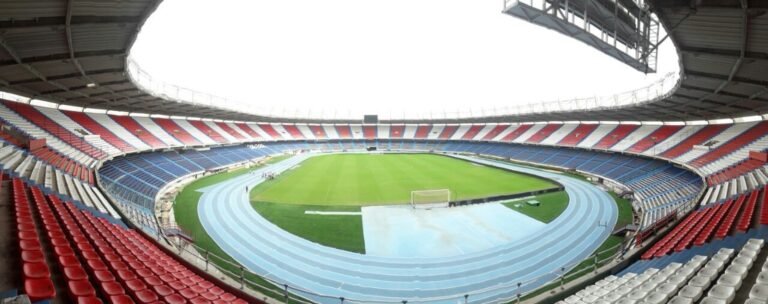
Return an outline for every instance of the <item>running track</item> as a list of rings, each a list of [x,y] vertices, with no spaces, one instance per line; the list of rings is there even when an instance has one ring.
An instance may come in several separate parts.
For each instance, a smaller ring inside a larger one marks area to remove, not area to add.
[[[564,186],[570,198],[570,203],[560,216],[538,232],[503,246],[456,257],[417,259],[374,257],[353,253],[319,245],[286,232],[263,218],[251,207],[246,190],[262,182],[261,172],[281,172],[295,166],[312,155],[303,154],[258,170],[253,174],[246,174],[203,189],[198,208],[199,217],[205,229],[223,250],[251,271],[278,283],[298,287],[311,293],[299,293],[311,300],[324,303],[339,303],[342,296],[349,302],[379,302],[400,303],[403,299],[411,303],[456,303],[469,293],[471,302],[499,302],[514,298],[518,292],[526,292],[542,286],[556,278],[562,267],[570,268],[596,250],[609,235],[617,220],[618,211],[612,199],[608,194],[584,181],[536,169],[469,157],[460,158],[556,180]],[[518,291],[517,282],[527,282]]]

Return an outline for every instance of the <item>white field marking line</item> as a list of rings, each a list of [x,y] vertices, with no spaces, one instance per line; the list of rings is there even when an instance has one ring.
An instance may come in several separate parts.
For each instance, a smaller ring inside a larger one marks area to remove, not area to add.
[[[485,167],[485,165],[479,164],[474,162],[470,162],[471,164],[479,167]]]
[[[494,203],[499,203],[501,204],[506,203],[519,201],[532,199],[537,197],[533,196],[529,196],[527,197],[518,198],[514,199],[506,200],[491,202]]]
[[[353,212],[333,211],[317,211],[305,210],[304,214],[313,215],[350,215],[348,216],[362,215],[362,213],[360,212]]]

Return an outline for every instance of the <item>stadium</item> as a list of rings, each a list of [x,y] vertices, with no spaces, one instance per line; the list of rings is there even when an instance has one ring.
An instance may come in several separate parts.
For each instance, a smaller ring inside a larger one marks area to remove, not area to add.
[[[289,110],[279,98],[246,105],[157,78],[136,57],[139,39],[173,1],[0,0],[0,297],[10,303],[342,303],[768,303],[768,171],[768,2],[759,0],[505,0],[494,14],[519,25],[533,37],[530,48],[552,39],[561,60],[591,62],[574,55],[577,45],[653,81],[630,85],[636,89],[606,96],[543,102],[501,104],[491,110],[476,110],[465,101],[458,110],[396,114],[365,108],[340,114],[336,106],[317,101],[314,109]],[[400,89],[382,83],[361,105],[384,103],[374,97]],[[619,82],[595,83],[586,72],[581,82],[611,90]],[[248,29],[231,29],[238,34],[223,39],[248,40]],[[516,83],[499,89],[512,92],[534,83]],[[543,91],[570,85],[545,80]],[[320,94],[309,85],[293,84],[294,90]],[[451,64],[480,63],[469,58],[451,58]],[[429,104],[406,100],[412,106],[438,107],[440,101]],[[206,82],[226,82],[223,76],[210,74]],[[661,52],[668,45],[675,60]],[[546,61],[552,58],[523,58],[527,61]],[[278,31],[278,41],[291,42]],[[176,8],[192,4],[176,0]],[[313,6],[306,14],[319,15]],[[181,73],[196,74],[180,66]]]

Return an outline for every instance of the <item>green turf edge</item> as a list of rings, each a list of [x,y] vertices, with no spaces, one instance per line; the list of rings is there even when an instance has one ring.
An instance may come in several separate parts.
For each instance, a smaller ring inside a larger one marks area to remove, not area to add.
[[[540,204],[540,206],[531,206],[525,202],[529,200],[522,200],[504,203],[503,205],[513,210],[528,216],[544,223],[549,223],[558,217],[567,207],[569,203],[569,197],[566,191],[558,191],[539,195],[530,200],[537,200]],[[520,205],[520,207],[515,207],[515,205]]]
[[[232,273],[227,275],[233,278],[237,279],[238,275],[232,275],[241,273],[241,266],[234,259],[221,249],[218,245],[206,232],[199,219],[197,212],[199,199],[203,194],[197,190],[220,182],[232,178],[242,175],[250,171],[255,167],[250,168],[240,168],[227,172],[211,175],[194,181],[181,189],[174,202],[174,214],[177,225],[193,238],[196,246],[210,253],[210,260],[220,268]],[[269,297],[276,299],[283,299],[283,293],[280,289],[276,287],[268,289],[262,288],[248,283],[250,288],[256,290]],[[249,274],[244,275],[248,281],[253,282],[262,286],[272,287],[273,285],[257,275]],[[269,158],[262,166],[278,162],[290,157],[292,155],[282,155]],[[206,252],[198,252],[202,255],[206,255]]]
[[[365,254],[365,246],[362,219],[362,215],[313,215],[309,221],[304,213],[306,210],[319,211],[337,211],[360,212],[361,206],[332,206],[285,204],[254,201],[250,203],[256,211],[267,220],[288,232],[313,242],[326,246],[352,252]]]

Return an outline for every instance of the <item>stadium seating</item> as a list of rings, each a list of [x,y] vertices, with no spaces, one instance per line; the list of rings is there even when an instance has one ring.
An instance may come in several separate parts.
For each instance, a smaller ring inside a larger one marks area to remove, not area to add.
[[[162,118],[153,118],[152,121],[162,128],[166,133],[171,135],[177,140],[185,145],[189,145],[193,146],[196,145],[200,145],[201,143],[185,130],[183,129],[170,119]]]
[[[218,143],[228,143],[227,139],[214,130],[203,121],[199,120],[189,120],[189,123],[196,128],[201,132]]]
[[[709,171],[713,171],[721,169],[737,161],[747,159],[749,151],[763,151],[768,149],[768,122],[761,122],[726,142],[715,147],[703,155],[693,160],[691,164],[697,167],[703,167],[706,165]]]
[[[438,138],[440,140],[447,140],[451,138],[456,132],[459,127],[458,125],[446,125],[442,130],[439,135]]]
[[[432,129],[432,125],[419,125],[417,128],[413,138],[416,139],[426,139],[429,135]]]
[[[146,144],[152,147],[153,149],[164,148],[169,146],[169,144],[165,143],[156,137],[140,124],[130,116],[120,116],[110,115],[109,117],[121,126],[126,130],[141,140]]]
[[[696,145],[701,145],[713,137],[719,134],[729,127],[729,125],[723,124],[718,124],[714,125],[708,125],[670,148],[660,155],[666,158],[674,159],[688,152]]]
[[[620,124],[595,144],[592,148],[601,149],[609,149],[626,137],[630,133],[637,129],[639,125],[624,124]]]
[[[228,134],[236,140],[234,141],[244,141],[248,140],[247,135],[249,134],[244,134],[236,130],[237,126],[234,125],[229,123],[221,122],[214,122],[215,126],[217,126],[227,134]]]
[[[365,139],[373,139],[377,138],[377,130],[376,126],[363,126],[363,134]]]
[[[247,134],[252,138],[257,140],[263,138],[257,132],[248,125],[244,123],[235,123],[236,126]]]
[[[573,130],[559,141],[556,145],[567,146],[575,146],[578,144],[593,132],[599,125],[597,124],[578,124]]]
[[[96,136],[92,136],[93,134],[85,129],[85,128],[57,109],[45,107],[33,107],[28,105],[24,105],[31,111],[29,115],[36,115],[31,117],[38,117],[35,119],[45,118],[38,121],[32,121],[35,123],[46,123],[46,121],[55,122],[52,127],[59,128],[61,136],[68,136],[72,135],[82,139],[82,141],[97,149],[98,150],[110,155],[121,154],[120,150],[110,144],[100,137]]]
[[[527,132],[533,125],[527,124],[523,125],[521,125],[510,127],[512,128],[516,128],[511,132],[504,136],[501,140],[503,142],[510,142],[515,140],[523,134]]]
[[[304,136],[298,128],[294,125],[283,124],[282,126],[287,132],[290,136],[291,138],[296,139],[304,139]],[[375,133],[376,132],[372,133],[375,134]]]
[[[494,125],[491,130],[484,135],[480,140],[487,141],[491,141],[495,139],[499,135],[510,127],[509,125]]]
[[[577,144],[578,147],[585,148],[591,148],[601,140],[609,133],[619,126],[616,124],[599,124],[595,130],[590,133],[590,134]]]
[[[650,125],[642,125],[637,128],[633,131],[629,133],[620,140],[617,143],[610,147],[611,150],[618,151],[623,151],[627,150],[636,143],[643,139],[647,137],[661,127],[660,125]]]
[[[88,166],[93,165],[98,158],[105,156],[103,152],[99,151],[94,147],[59,126],[45,117],[30,106],[18,103],[3,101],[0,105],[0,118],[26,134],[30,138],[45,138],[47,145],[61,153],[79,162]],[[19,109],[24,112],[28,112],[38,120],[30,120],[23,115],[16,112],[12,109]]]
[[[743,175],[760,168],[766,165],[766,163],[762,161],[754,159],[747,159],[729,167],[715,173],[707,177],[708,184],[711,186],[725,182],[732,179]]]
[[[463,134],[462,132],[461,139],[464,140],[471,140],[482,130],[484,126],[482,125],[471,125]]]
[[[641,272],[629,271],[616,275],[611,275],[577,292],[559,303],[668,303],[672,304],[683,303],[765,303],[768,299],[767,282],[764,278],[768,271],[768,261],[759,266],[757,262],[765,243],[764,239],[749,239],[738,252],[729,248],[720,248],[712,256],[696,255],[680,263],[672,262],[658,268],[650,267]],[[757,277],[756,281],[747,278]]]
[[[351,129],[348,125],[336,125],[335,127],[336,131],[341,139],[350,139],[352,138]]]
[[[660,127],[651,133],[635,143],[627,149],[627,151],[637,153],[641,153],[653,147],[662,142],[679,131],[683,128],[683,126],[675,125],[665,125]]]
[[[80,125],[84,127],[90,132],[98,135],[108,143],[124,152],[131,152],[136,150],[136,148],[111,132],[102,125],[94,120],[86,114],[82,112],[64,111],[60,111]]]
[[[578,125],[576,124],[562,124],[559,128],[555,128],[550,135],[545,137],[540,143],[546,145],[555,145],[572,132]]]
[[[389,137],[392,138],[403,138],[405,131],[405,126],[403,125],[391,125],[390,128],[390,132]]]

